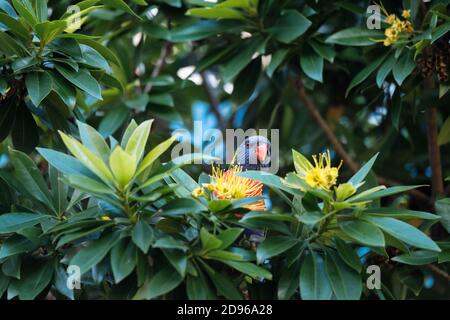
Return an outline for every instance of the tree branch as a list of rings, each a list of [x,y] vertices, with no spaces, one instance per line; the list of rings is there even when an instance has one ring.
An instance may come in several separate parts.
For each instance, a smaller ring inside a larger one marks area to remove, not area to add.
[[[208,79],[207,73],[204,71],[200,73],[202,80],[202,84],[205,90],[212,111],[216,117],[218,121],[220,127],[222,131],[225,131],[225,122],[222,117],[222,115],[219,108],[220,102],[214,93],[214,89],[212,88],[211,84]]]
[[[323,131],[338,155],[343,161],[345,165],[349,168],[351,172],[355,173],[359,170],[359,165],[354,161],[345,149],[333,131],[321,115],[317,108],[315,104],[305,91],[303,84],[300,77],[294,80],[295,87],[299,98],[303,103],[310,113],[314,120],[319,126]],[[416,190],[410,190],[409,193],[417,198],[429,203],[429,197],[424,193],[420,191]],[[401,185],[401,183],[390,179],[379,177],[378,179],[380,184],[387,185]]]
[[[166,59],[170,54],[172,50],[172,43],[168,42],[165,42],[162,47],[160,53],[160,55],[153,69],[151,74],[151,78],[154,78],[160,75],[166,63]],[[152,89],[153,85],[149,83],[145,86],[144,91],[145,93],[149,93]]]
[[[438,194],[439,195],[444,194],[444,190],[442,170],[441,160],[439,147],[438,142],[437,113],[436,107],[432,106],[427,108],[426,113],[427,130],[428,150],[429,159],[431,170],[432,199],[434,200]]]

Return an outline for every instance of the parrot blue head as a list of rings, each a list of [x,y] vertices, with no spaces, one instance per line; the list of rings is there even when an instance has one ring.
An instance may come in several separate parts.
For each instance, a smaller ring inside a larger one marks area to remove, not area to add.
[[[251,137],[246,137],[238,148],[236,152],[236,164],[240,165],[244,171],[249,170],[259,170],[270,167],[270,149],[271,145],[269,140],[263,136],[249,136]]]

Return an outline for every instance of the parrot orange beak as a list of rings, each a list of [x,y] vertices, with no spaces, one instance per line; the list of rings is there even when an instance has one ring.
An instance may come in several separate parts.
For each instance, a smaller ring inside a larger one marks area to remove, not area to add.
[[[268,149],[268,145],[264,143],[257,146],[256,151],[256,156],[258,161],[261,162],[265,161],[265,160],[267,156]]]

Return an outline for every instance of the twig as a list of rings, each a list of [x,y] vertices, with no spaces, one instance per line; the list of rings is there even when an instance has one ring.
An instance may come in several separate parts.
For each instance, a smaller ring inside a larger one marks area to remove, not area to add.
[[[222,115],[219,108],[220,102],[214,93],[214,90],[211,85],[208,78],[207,73],[204,71],[200,73],[202,80],[202,84],[204,88],[207,95],[208,100],[211,106],[211,109],[214,114],[218,120],[219,126],[223,132],[225,129],[225,123],[222,118]]]
[[[438,138],[437,117],[437,112],[436,107],[432,106],[427,108],[426,115],[427,128],[428,150],[431,172],[432,195],[432,199],[435,199],[437,195],[444,194],[444,190],[442,170],[441,160],[439,147],[437,139]]]
[[[165,42],[162,47],[160,53],[160,55],[153,69],[151,74],[151,78],[154,78],[160,75],[166,63],[166,59],[169,55],[171,53],[172,47],[172,43],[168,42]],[[145,86],[144,91],[145,93],[149,93],[152,89],[153,85],[149,83]]]
[[[427,267],[428,268],[435,273],[444,278],[448,281],[450,282],[450,276],[447,272],[432,264],[428,264]]]
[[[304,104],[310,113],[313,118],[325,134],[336,152],[343,161],[346,166],[354,173],[358,171],[358,165],[354,162],[350,156],[346,151],[334,133],[319,112],[315,104],[311,99],[306,93],[302,82],[300,78],[296,78],[295,84],[297,89],[297,93],[300,99]]]
[[[307,94],[302,83],[300,78],[295,80],[295,86],[297,90],[297,93],[300,99],[306,107],[315,121],[323,131],[332,145],[334,149],[339,156],[344,162],[345,165],[349,168],[351,172],[355,173],[359,170],[359,165],[355,162],[347,152],[332,130],[324,119],[319,112],[315,104]],[[424,193],[418,190],[410,190],[409,193],[414,196],[423,201],[429,202],[428,196]],[[402,185],[398,182],[390,179],[379,177],[379,183],[386,185]]]

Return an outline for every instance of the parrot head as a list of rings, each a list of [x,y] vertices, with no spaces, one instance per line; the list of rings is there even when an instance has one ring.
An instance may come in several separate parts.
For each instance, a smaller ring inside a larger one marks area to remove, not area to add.
[[[270,163],[270,141],[266,137],[260,136],[249,136],[251,137],[246,137],[237,150],[235,160],[236,164],[240,165],[244,171],[247,170],[260,170],[269,167]]]

